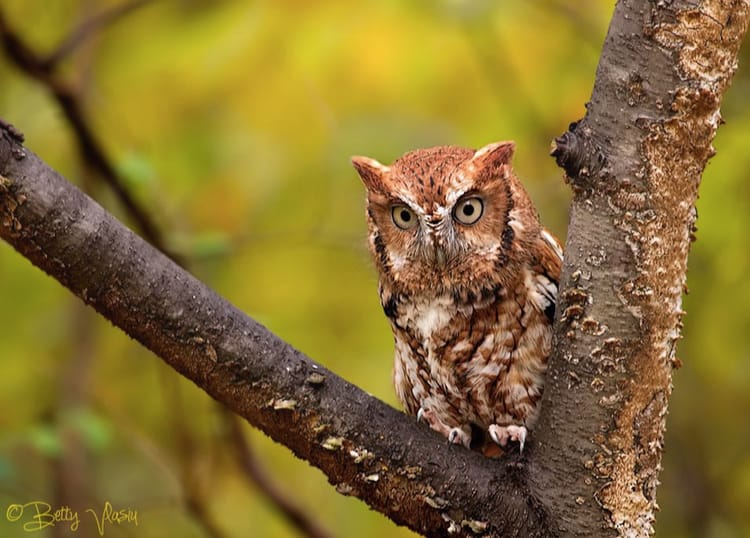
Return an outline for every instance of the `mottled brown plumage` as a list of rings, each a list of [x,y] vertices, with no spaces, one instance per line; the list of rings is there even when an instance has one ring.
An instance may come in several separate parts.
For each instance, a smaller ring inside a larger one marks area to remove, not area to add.
[[[394,388],[406,411],[423,420],[449,440],[491,454],[495,445],[505,446],[509,440],[520,441],[522,451],[527,432],[537,418],[551,342],[551,322],[554,312],[562,255],[558,241],[540,225],[535,208],[518,179],[513,174],[510,163],[514,148],[513,142],[499,142],[477,150],[447,146],[412,151],[388,167],[363,156],[352,160],[367,189],[367,214],[370,248],[378,271],[381,303],[392,325],[395,341]]]

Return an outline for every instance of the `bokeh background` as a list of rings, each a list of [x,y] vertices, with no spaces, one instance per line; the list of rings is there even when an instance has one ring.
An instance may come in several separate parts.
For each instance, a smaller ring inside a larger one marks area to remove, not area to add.
[[[396,405],[390,382],[391,336],[377,299],[376,277],[366,251],[362,188],[348,157],[362,153],[388,163],[409,149],[441,143],[477,147],[503,138],[517,141],[516,172],[525,182],[547,225],[564,239],[570,194],[548,152],[550,140],[583,114],[614,2],[547,0],[382,0],[375,2],[280,0],[232,1],[166,0],[150,2],[101,28],[68,55],[55,74],[74,88],[86,117],[127,188],[198,277],[302,351],[375,396]],[[138,511],[139,526],[107,527],[106,536],[294,536],[298,534],[238,466],[229,424],[215,402],[81,304],[74,297],[3,243],[0,255],[0,536],[27,535],[5,517],[8,504],[38,500],[100,509],[104,502]],[[714,141],[718,153],[706,169],[699,203],[698,240],[691,251],[684,337],[677,353],[685,365],[674,376],[656,535],[672,537],[750,537],[750,241],[750,46],[745,47],[738,75],[722,106],[725,124]],[[46,87],[25,75],[0,51],[0,116],[21,128],[31,149],[127,223],[131,218],[81,158],[70,125]],[[247,426],[243,431],[258,467],[295,503],[334,536],[412,536],[360,502],[337,494],[322,474]],[[80,23],[118,3],[84,0],[0,0],[7,25],[41,55],[52,51]],[[94,535],[96,528],[85,517],[75,534],[63,525],[38,536]]]

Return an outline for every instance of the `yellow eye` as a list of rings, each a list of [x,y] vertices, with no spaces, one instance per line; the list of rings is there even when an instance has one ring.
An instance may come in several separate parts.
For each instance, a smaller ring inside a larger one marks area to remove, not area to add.
[[[398,228],[405,230],[413,228],[417,223],[417,217],[411,209],[405,205],[400,204],[392,206],[391,212],[393,221]]]
[[[483,214],[483,203],[482,199],[476,196],[472,196],[459,201],[457,205],[454,207],[453,216],[455,220],[464,225],[471,225],[477,222]]]

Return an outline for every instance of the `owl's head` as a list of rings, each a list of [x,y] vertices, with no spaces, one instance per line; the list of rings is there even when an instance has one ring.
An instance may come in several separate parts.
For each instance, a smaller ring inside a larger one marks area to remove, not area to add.
[[[382,281],[403,289],[442,292],[459,288],[474,290],[496,283],[502,284],[515,255],[511,255],[525,239],[527,232],[538,232],[538,219],[525,191],[512,172],[511,161],[515,146],[513,142],[497,142],[477,150],[448,146],[417,150],[406,154],[388,166],[368,157],[354,157],[352,161],[367,190],[367,211],[370,247]]]

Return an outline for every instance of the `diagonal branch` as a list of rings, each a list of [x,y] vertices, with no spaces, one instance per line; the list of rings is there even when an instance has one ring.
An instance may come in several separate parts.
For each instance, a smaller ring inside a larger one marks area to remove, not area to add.
[[[504,464],[444,443],[439,436],[313,362],[228,303],[116,220],[99,205],[51,169],[4,129],[0,141],[0,236],[96,310],[220,402],[324,472],[340,493],[356,496],[398,522],[419,532],[444,537],[458,530],[481,529],[500,535],[521,528],[526,536],[547,536],[552,524],[526,483],[524,466],[510,459]]]
[[[249,443],[246,439],[242,431],[241,419],[235,415],[225,411],[224,418],[229,430],[229,437],[232,443],[236,457],[245,474],[255,485],[271,502],[274,508],[280,511],[293,527],[299,530],[301,534],[310,538],[327,538],[331,535],[313,519],[292,502],[259,464]]]
[[[85,21],[77,28],[46,58],[39,57],[27,47],[16,34],[8,28],[0,13],[0,34],[5,36],[7,49],[15,51],[17,64],[22,65],[28,73],[38,73],[36,78],[44,83],[54,85],[53,71],[61,61],[94,33],[133,11],[155,0],[132,0],[102,12]],[[235,448],[249,482],[262,491],[286,518],[303,533],[308,533],[312,536],[324,536],[326,532],[319,528],[280,491],[271,480],[252,471],[261,469],[243,438],[235,437],[235,441],[242,444]],[[190,481],[189,470],[182,473],[187,505],[193,515],[210,536],[220,536],[220,531],[210,519],[210,515],[201,502],[201,490]],[[156,226],[143,219],[148,215],[123,188],[119,190],[121,201],[125,196],[124,207],[130,217],[145,230],[144,235],[151,240],[152,244],[164,252],[166,248],[160,238],[162,234]],[[114,168],[101,150],[82,152],[84,163],[94,171],[108,170],[108,175],[99,173],[98,177],[111,180]],[[81,114],[79,120],[72,124],[80,147],[92,146],[91,129]],[[189,446],[189,436],[182,418],[183,410],[179,409],[174,421],[178,437],[188,438],[182,446]],[[11,126],[0,120],[21,142],[24,137]],[[79,91],[74,97],[74,101],[82,103]],[[67,114],[68,120],[79,117],[79,114]],[[119,178],[114,178],[118,190],[122,182]],[[181,264],[186,265],[186,259]]]

